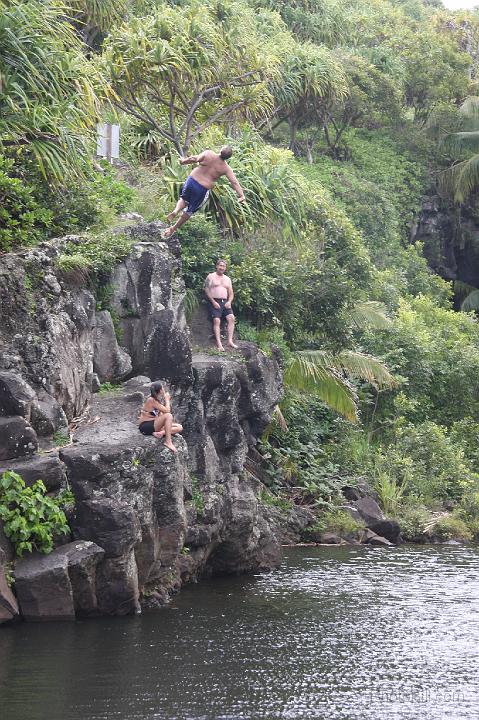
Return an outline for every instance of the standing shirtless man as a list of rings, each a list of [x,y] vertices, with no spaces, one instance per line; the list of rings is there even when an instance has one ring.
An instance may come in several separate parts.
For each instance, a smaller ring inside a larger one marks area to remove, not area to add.
[[[235,322],[235,318],[231,307],[234,296],[231,279],[225,275],[226,269],[226,263],[223,259],[218,259],[215,272],[208,275],[205,282],[205,292],[210,302],[209,310],[213,323],[214,336],[218,350],[225,351],[221,341],[220,330],[221,320],[224,316],[227,321],[227,348],[237,348],[237,346],[233,341],[233,337]]]
[[[180,159],[180,164],[199,164],[193,170],[182,187],[180,198],[174,210],[168,214],[167,218],[169,222],[182,212],[175,224],[166,229],[162,234],[165,239],[169,238],[197,211],[207,202],[209,191],[220,177],[225,175],[238,196],[238,201],[242,203],[245,199],[243,190],[234,173],[226,161],[231,157],[233,151],[231,146],[223,146],[219,154],[207,149],[201,154]]]

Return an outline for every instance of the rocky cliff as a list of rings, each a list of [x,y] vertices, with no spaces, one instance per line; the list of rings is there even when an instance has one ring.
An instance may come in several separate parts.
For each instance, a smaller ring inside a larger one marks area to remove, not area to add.
[[[244,468],[246,455],[268,423],[281,394],[281,372],[277,357],[269,358],[252,343],[241,343],[238,352],[221,357],[205,349],[194,353],[184,313],[184,289],[178,243],[162,243],[158,224],[143,224],[127,230],[133,242],[130,254],[110,273],[110,309],[97,311],[93,289],[58,271],[58,260],[65,238],[22,253],[2,256],[0,272],[0,474],[9,468],[18,472],[29,485],[41,478],[52,493],[69,486],[76,500],[70,518],[71,535],[46,556],[35,553],[15,561],[10,543],[0,531],[0,623],[19,614],[28,619],[70,618],[102,614],[125,614],[162,603],[185,582],[211,573],[234,573],[274,567],[279,561],[280,545],[268,511],[259,500],[259,484]],[[175,439],[179,454],[173,454],[154,438],[140,435],[135,418],[151,379],[164,379],[172,392],[174,416],[185,426],[183,436]],[[7,586],[3,565],[14,562],[14,594]],[[124,384],[106,393],[95,393],[103,382]],[[64,441],[51,440],[61,432]],[[69,237],[69,243],[82,241]]]
[[[463,207],[460,211],[452,207],[437,195],[432,194],[423,199],[422,207],[417,222],[413,228],[411,240],[424,243],[424,252],[429,264],[433,270],[447,280],[459,280],[472,286],[479,287],[479,219],[471,207]]]

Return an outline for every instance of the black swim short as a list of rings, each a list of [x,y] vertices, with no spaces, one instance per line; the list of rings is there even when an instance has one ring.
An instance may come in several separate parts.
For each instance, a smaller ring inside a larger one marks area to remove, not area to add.
[[[139,430],[142,434],[147,435],[152,435],[154,431],[154,420],[148,420],[140,423],[139,428]]]
[[[231,307],[226,309],[225,304],[228,300],[226,298],[222,299],[216,299],[215,297],[215,301],[221,306],[218,309],[213,306],[211,302],[209,305],[209,310],[211,319],[219,318],[220,319],[224,318],[233,313]]]

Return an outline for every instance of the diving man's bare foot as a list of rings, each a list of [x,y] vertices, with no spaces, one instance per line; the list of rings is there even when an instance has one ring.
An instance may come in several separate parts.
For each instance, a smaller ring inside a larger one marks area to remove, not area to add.
[[[169,223],[170,222],[175,218],[177,214],[175,210],[173,210],[167,215],[167,219]]]
[[[227,347],[232,349],[236,349],[239,347],[233,342],[229,342],[227,345]]]
[[[217,346],[217,350],[223,352],[225,352],[225,349],[222,344],[218,345]]]
[[[164,445],[174,453],[177,453],[177,449],[176,448],[172,442],[169,443],[165,441]]]
[[[165,431],[163,430],[159,430],[161,431],[153,432],[153,436],[156,438],[160,439],[165,435]]]

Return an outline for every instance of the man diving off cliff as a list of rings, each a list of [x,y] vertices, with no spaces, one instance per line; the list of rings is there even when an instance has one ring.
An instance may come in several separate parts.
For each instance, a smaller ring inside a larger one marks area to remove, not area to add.
[[[243,190],[234,173],[226,161],[231,157],[233,151],[229,145],[221,148],[220,153],[216,153],[210,150],[206,150],[200,154],[180,159],[180,164],[197,164],[183,185],[178,202],[174,210],[168,214],[167,219],[171,223],[176,216],[180,215],[177,221],[163,232],[163,238],[168,239],[196,212],[206,203],[210,190],[221,176],[225,176],[238,195],[238,201],[242,203],[245,199]]]

